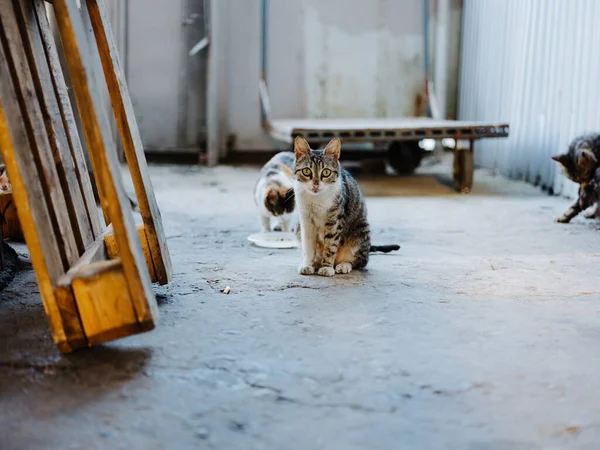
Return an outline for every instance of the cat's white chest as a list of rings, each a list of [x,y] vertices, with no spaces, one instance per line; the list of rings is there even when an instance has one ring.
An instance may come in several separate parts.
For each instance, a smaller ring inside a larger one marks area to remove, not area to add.
[[[322,221],[325,217],[330,208],[330,203],[329,199],[324,198],[320,198],[309,195],[303,194],[299,200],[301,210],[304,215],[311,219],[312,222],[316,224]]]

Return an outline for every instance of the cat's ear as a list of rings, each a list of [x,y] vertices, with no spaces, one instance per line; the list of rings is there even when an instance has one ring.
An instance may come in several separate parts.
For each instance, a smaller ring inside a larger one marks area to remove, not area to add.
[[[579,168],[587,173],[596,166],[597,160],[593,152],[587,149],[584,149],[580,151],[577,162]]]
[[[324,154],[334,158],[334,159],[338,160],[340,157],[341,147],[341,143],[340,139],[336,137],[331,140],[328,144],[324,150]]]
[[[294,146],[294,150],[296,159],[298,159],[309,154],[310,154],[310,147],[306,140],[300,136],[295,137]]]
[[[568,155],[566,154],[561,154],[557,155],[553,155],[552,158],[555,161],[563,165],[565,165],[566,162],[568,158]]]

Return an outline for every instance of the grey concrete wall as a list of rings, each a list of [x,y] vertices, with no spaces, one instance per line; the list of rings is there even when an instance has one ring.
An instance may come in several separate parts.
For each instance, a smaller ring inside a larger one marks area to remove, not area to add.
[[[415,113],[415,98],[423,84],[422,0],[399,1],[381,0],[307,0],[297,1],[269,0],[268,84],[273,116],[277,118],[407,116]],[[264,134],[260,125],[260,108],[258,92],[260,70],[261,0],[223,0],[216,2],[220,19],[217,33],[225,35],[217,52],[225,75],[220,79],[221,89],[227,93],[218,100],[226,108],[225,121],[221,129],[236,136],[236,150],[251,150],[272,148],[273,144]],[[460,31],[461,1],[453,0],[451,7],[448,47],[449,54],[448,111],[451,116],[455,114]],[[432,12],[430,27],[430,55],[434,53],[435,17],[435,2],[431,2]]]

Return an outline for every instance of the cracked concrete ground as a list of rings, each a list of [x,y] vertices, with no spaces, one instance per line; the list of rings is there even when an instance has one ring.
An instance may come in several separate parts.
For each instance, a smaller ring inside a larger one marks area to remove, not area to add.
[[[245,238],[259,227],[251,195],[258,169],[223,167],[217,169],[164,166],[150,168],[167,233],[175,272],[172,285],[156,288],[161,314],[161,325],[151,332],[62,357],[52,344],[32,273],[24,256],[25,268],[0,298],[0,449],[483,449],[487,450],[596,449],[600,447],[600,310],[598,277],[600,238],[596,223],[579,218],[569,225],[554,224],[552,220],[568,206],[568,200],[545,196],[532,187],[477,171],[475,193],[459,197],[431,174],[400,180],[391,178],[359,179],[367,198],[374,243],[401,243],[402,249],[395,254],[373,256],[368,271],[329,279],[298,276],[299,250],[270,250],[253,247]],[[231,285],[229,296],[219,291]]]

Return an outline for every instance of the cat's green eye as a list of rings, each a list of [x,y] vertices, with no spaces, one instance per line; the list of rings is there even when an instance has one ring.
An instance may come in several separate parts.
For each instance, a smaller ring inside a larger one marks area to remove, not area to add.
[[[326,168],[321,172],[321,173],[323,177],[329,177],[331,175],[332,171],[330,169]]]
[[[311,169],[307,168],[305,168],[302,170],[302,174],[307,177],[309,177],[313,174],[312,173]]]

